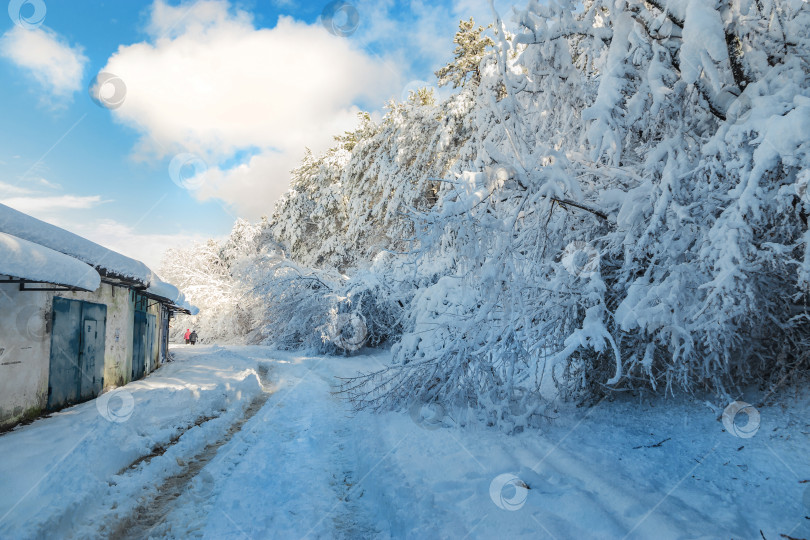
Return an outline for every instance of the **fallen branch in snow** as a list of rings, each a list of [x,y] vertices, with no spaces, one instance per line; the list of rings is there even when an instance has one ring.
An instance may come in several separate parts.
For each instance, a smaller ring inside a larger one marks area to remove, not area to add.
[[[551,197],[551,201],[552,200],[563,206],[567,205],[575,207],[584,210],[593,214],[606,221],[608,220],[608,216],[603,212],[599,210],[591,208],[582,204],[566,199],[560,199]]]
[[[634,447],[632,448],[634,449],[647,448],[652,448],[661,447],[663,443],[667,442],[668,440],[672,440],[669,437],[655,444],[651,445],[642,445]]]

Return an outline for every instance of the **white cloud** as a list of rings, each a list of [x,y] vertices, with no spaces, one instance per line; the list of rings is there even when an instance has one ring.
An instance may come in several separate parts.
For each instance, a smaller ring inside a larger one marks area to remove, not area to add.
[[[28,195],[36,193],[40,189],[44,188],[48,190],[60,190],[61,186],[42,177],[24,177],[23,179],[13,184],[8,183],[0,180],[0,197],[5,197],[21,195]]]
[[[139,130],[143,135],[138,147],[138,155],[165,157],[182,151],[197,153],[210,164],[204,185],[196,193],[200,198],[217,197],[236,208],[240,214],[251,219],[272,211],[272,203],[288,188],[290,168],[294,168],[307,146],[319,153],[331,144],[333,135],[356,126],[357,101],[381,102],[398,93],[403,83],[383,62],[353,47],[351,41],[330,34],[321,24],[308,25],[283,16],[274,29],[255,29],[248,14],[234,9],[224,0],[203,0],[175,7],[158,0],[153,5],[149,41],[120,47],[102,70],[122,77],[128,89],[123,105],[112,112],[118,120]],[[236,153],[247,149],[255,155],[246,163],[229,168],[222,166]]]
[[[204,235],[183,233],[171,234],[145,234],[137,232],[132,227],[113,220],[105,219],[85,221],[77,220],[63,221],[57,218],[48,220],[53,224],[67,229],[74,233],[122,254],[140,261],[144,263],[155,271],[159,271],[164,253],[171,248],[183,248],[207,241],[209,237]]]
[[[21,182],[11,183],[0,181],[0,203],[26,213],[36,213],[42,215],[51,215],[66,210],[80,210],[93,208],[105,202],[99,195],[85,196],[66,194],[54,194],[54,191],[62,190],[60,186],[41,177],[28,178]]]
[[[373,49],[387,51],[386,55],[389,59],[389,64],[409,71],[415,61],[430,66],[432,70],[438,69],[447,60],[452,57],[453,45],[452,40],[459,22],[451,12],[449,7],[440,3],[413,0],[407,4],[407,10],[403,4],[371,0],[356,3],[361,21],[358,32],[354,37],[367,44]],[[429,73],[419,73],[419,78],[433,80]]]
[[[253,219],[263,215],[271,216],[273,208],[273,202],[277,200],[288,190],[291,170],[299,165],[303,155],[291,150],[287,152],[264,152],[251,158],[248,163],[228,169],[212,168],[205,173],[204,182],[197,193],[201,198],[216,197],[228,202],[237,201],[237,207],[241,215]]]
[[[167,234],[144,234],[136,232],[134,228],[113,220],[88,217],[86,211],[78,214],[74,211],[89,209],[104,203],[100,196],[78,196],[72,195],[50,196],[26,187],[0,182],[0,203],[65,229],[118,252],[143,262],[155,271],[159,269],[164,252],[169,248],[186,247],[201,242],[205,242],[209,237],[204,235],[183,233]]]
[[[30,214],[40,219],[51,221],[65,212],[93,209],[106,202],[98,195],[84,196],[60,193],[55,195],[54,190],[61,190],[59,186],[43,178],[30,178],[21,183],[12,184],[0,181],[0,204],[6,205],[24,213]]]
[[[33,193],[31,189],[17,184],[11,184],[4,182],[0,181],[0,198],[7,197],[23,196],[30,195]]]
[[[88,60],[80,46],[73,47],[60,36],[51,30],[43,27],[33,30],[28,30],[15,26],[0,36],[0,55],[27,71],[52,97],[63,99],[81,89],[83,72]]]
[[[31,180],[31,182],[37,185],[50,189],[61,189],[61,185],[51,182],[44,178],[36,178]]]
[[[62,195],[60,196],[21,196],[5,198],[0,198],[0,203],[25,213],[50,213],[64,210],[87,209],[95,207],[103,202],[100,196],[84,196]]]

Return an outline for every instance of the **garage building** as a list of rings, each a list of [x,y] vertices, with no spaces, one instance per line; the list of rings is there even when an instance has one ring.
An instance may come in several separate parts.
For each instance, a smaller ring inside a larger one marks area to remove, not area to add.
[[[27,419],[96,397],[103,392],[143,377],[168,360],[169,323],[174,313],[196,314],[197,310],[186,302],[182,293],[175,287],[163,281],[144,264],[64,230],[0,204],[0,430],[7,429]]]

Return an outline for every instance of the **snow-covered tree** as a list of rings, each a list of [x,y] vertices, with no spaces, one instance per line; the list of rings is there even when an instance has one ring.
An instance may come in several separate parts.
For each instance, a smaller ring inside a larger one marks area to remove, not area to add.
[[[805,3],[660,4],[639,2],[563,2],[546,5],[532,3],[517,15],[522,32],[500,44],[497,62],[484,58],[473,108],[474,134],[461,154],[474,156],[427,217],[416,261],[453,260],[447,274],[432,285],[416,290],[402,340],[393,350],[399,365],[351,383],[352,396],[366,405],[388,407],[416,399],[471,406],[485,411],[492,422],[522,427],[541,404],[541,379],[551,376],[565,395],[592,398],[620,388],[712,389],[725,398],[736,394],[740,384],[755,380],[777,382],[809,361],[803,353],[808,339],[806,268],[807,208],[798,194],[807,163],[808,73],[808,9]]]
[[[260,227],[251,224],[244,220],[237,220],[230,235],[222,245],[213,240],[185,248],[171,249],[165,254],[161,269],[162,275],[183,290],[187,300],[201,309],[197,316],[178,315],[172,323],[171,339],[179,339],[188,327],[196,329],[202,342],[245,342],[257,325],[255,310],[257,309],[246,277],[252,270],[252,258],[257,250],[256,242]]]
[[[808,366],[810,257],[808,250],[810,118],[810,7],[800,0],[704,2],[617,0],[562,1],[546,4],[533,1],[517,13],[513,35],[497,17],[491,32],[499,42],[491,49],[481,29],[464,22],[457,38],[456,61],[438,75],[459,90],[440,104],[417,95],[403,103],[391,103],[379,125],[364,116],[357,131],[338,137],[336,146],[320,157],[309,154],[293,175],[292,187],[268,222],[259,225],[251,267],[262,280],[250,284],[269,331],[260,335],[288,346],[334,344],[335,322],[342,314],[364,321],[370,344],[393,343],[394,365],[347,382],[346,393],[361,406],[388,408],[435,400],[446,406],[470,407],[488,421],[515,430],[532,424],[546,401],[544,382],[551,379],[562,396],[589,402],[615,390],[710,391],[727,400],[749,381],[776,386]]]
[[[491,51],[487,50],[495,46],[494,41],[483,33],[486,29],[480,26],[476,27],[472,17],[467,21],[461,20],[459,24],[459,30],[456,34],[454,40],[456,47],[453,61],[440,69],[435,73],[440,87],[451,83],[454,88],[462,87],[469,82],[476,86],[480,81],[480,74],[479,67],[483,58]]]

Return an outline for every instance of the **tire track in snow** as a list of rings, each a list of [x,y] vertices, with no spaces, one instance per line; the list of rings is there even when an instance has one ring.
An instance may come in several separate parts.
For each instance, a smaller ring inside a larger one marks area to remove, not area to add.
[[[214,538],[381,538],[376,519],[376,503],[365,494],[366,484],[358,467],[358,452],[362,446],[343,402],[333,394],[335,381],[332,372],[338,367],[322,358],[296,357],[289,359],[278,358],[273,375],[278,388],[268,402],[244,428],[241,435],[224,447],[206,469],[218,479],[216,492],[205,501],[197,502],[187,498],[177,502],[163,524],[153,529],[153,535],[175,538],[199,536]]]
[[[356,464],[351,462],[356,458],[347,454],[349,439],[354,434],[347,425],[333,430],[336,439],[333,445],[337,459],[333,460],[333,471],[330,483],[335,493],[337,500],[334,512],[330,519],[333,529],[334,538],[341,539],[370,538],[377,537],[380,533],[371,521],[365,514],[361,500],[365,494],[362,484],[362,479],[357,479]]]
[[[218,450],[232,439],[252,417],[256,415],[266,403],[272,393],[267,384],[269,369],[266,364],[259,364],[257,369],[263,390],[252,400],[243,413],[229,428],[223,436],[216,441],[205,446],[203,450],[189,460],[182,471],[164,480],[157,490],[157,495],[141,504],[126,518],[119,522],[116,528],[107,537],[115,540],[138,539],[149,537],[151,531],[163,523],[165,519],[174,508],[174,502],[183,495],[202,496],[210,495],[214,480],[211,476],[201,478],[201,473],[206,465],[217,456]],[[201,479],[197,488],[199,492],[201,484],[203,493],[195,493],[192,485],[195,479]]]

